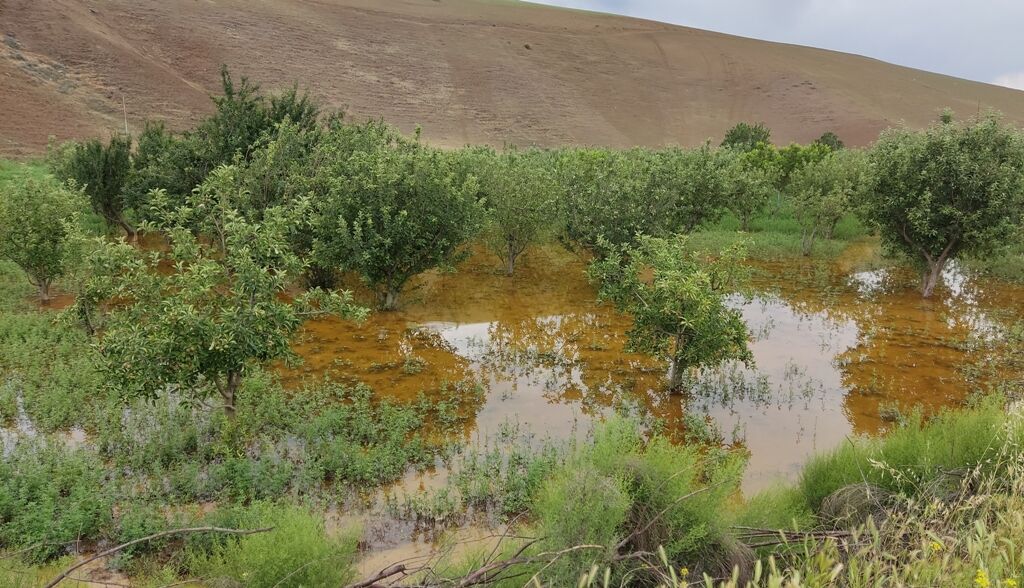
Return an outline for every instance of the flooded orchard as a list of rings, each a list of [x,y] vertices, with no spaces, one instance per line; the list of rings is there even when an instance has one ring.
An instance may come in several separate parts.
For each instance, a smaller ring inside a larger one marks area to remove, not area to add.
[[[359,327],[333,319],[308,322],[295,348],[305,361],[294,370],[282,370],[286,385],[323,377],[368,384],[379,396],[405,401],[439,397],[438,391],[456,382],[475,381],[484,390],[466,431],[468,439],[483,440],[512,425],[538,439],[562,440],[587,433],[592,422],[622,405],[660,421],[674,437],[683,440],[688,427],[711,423],[725,441],[750,452],[742,490],[752,493],[780,480],[795,479],[809,454],[833,448],[851,435],[878,433],[918,405],[927,413],[964,402],[969,389],[960,370],[969,357],[962,342],[991,324],[993,314],[1021,311],[1024,288],[966,276],[953,267],[945,276],[946,287],[930,300],[921,299],[908,270],[878,268],[877,241],[854,242],[836,261],[805,259],[755,263],[755,293],[749,301],[735,296],[753,337],[753,365],[730,364],[702,373],[685,394],[670,394],[665,387],[666,362],[624,351],[630,319],[599,302],[585,275],[586,260],[553,244],[528,254],[514,277],[506,277],[495,258],[478,249],[452,273],[431,272],[418,278],[399,311],[374,313]],[[437,484],[444,471],[431,471],[406,481],[406,490]]]

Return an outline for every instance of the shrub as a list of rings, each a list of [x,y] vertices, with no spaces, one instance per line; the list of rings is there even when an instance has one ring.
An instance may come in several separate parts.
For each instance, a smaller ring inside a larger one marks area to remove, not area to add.
[[[297,506],[278,506],[267,503],[258,503],[232,517],[231,527],[250,529],[272,527],[272,531],[235,538],[203,538],[214,543],[205,547],[195,541],[187,547],[186,566],[193,574],[218,582],[235,582],[251,588],[326,587],[336,588],[345,584],[354,577],[351,566],[356,553],[357,536],[351,533],[338,537],[330,535],[325,529],[322,516]]]
[[[911,495],[924,489],[926,485],[944,472],[950,472],[981,465],[1007,443],[1018,443],[1023,433],[1006,430],[1002,398],[991,398],[974,410],[945,412],[926,422],[919,412],[911,415],[907,423],[881,438],[863,438],[811,459],[805,467],[799,484],[809,505],[817,510],[826,497],[844,486],[864,482],[895,493]]]
[[[108,527],[111,518],[112,500],[105,478],[103,463],[96,454],[85,450],[70,450],[41,441],[20,440],[0,462],[0,548],[25,548],[25,560],[40,562],[61,555],[80,538],[96,538]]]
[[[662,545],[672,566],[686,565],[716,573],[733,567],[722,559],[729,541],[721,514],[726,501],[736,490],[744,461],[735,454],[714,450],[704,453],[698,447],[674,445],[664,437],[657,436],[645,443],[641,436],[639,422],[617,416],[596,429],[593,441],[575,451],[541,489],[533,508],[538,534],[544,538],[541,549],[552,551],[580,545],[593,545],[602,547],[577,551],[544,568],[540,577],[554,586],[576,582],[578,571],[610,560],[617,553],[655,551]],[[638,569],[628,571],[620,569],[620,573],[643,573]]]
[[[64,275],[72,263],[78,241],[76,237],[80,204],[75,193],[60,186],[51,180],[28,179],[5,190],[0,203],[0,258],[6,258],[18,265],[37,289],[41,301],[48,301],[50,297],[50,288],[54,280]]]

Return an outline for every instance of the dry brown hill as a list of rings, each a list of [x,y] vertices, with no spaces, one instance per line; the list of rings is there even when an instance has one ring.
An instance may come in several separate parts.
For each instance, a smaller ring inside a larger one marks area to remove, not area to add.
[[[0,0],[0,154],[38,154],[50,134],[63,138],[105,133],[122,127],[122,96],[133,129],[146,117],[162,118],[180,129],[211,109],[208,94],[216,89],[220,63],[273,89],[297,82],[308,87],[328,108],[345,108],[354,117],[383,117],[407,130],[420,123],[428,140],[446,147],[473,143],[647,145],[700,143],[741,120],[764,121],[773,129],[776,142],[806,141],[832,129],[850,144],[867,144],[884,127],[903,121],[916,126],[928,123],[944,105],[966,115],[989,106],[1003,111],[1011,120],[1024,121],[1024,92],[913,70],[854,55],[748,39],[648,21],[499,0]]]

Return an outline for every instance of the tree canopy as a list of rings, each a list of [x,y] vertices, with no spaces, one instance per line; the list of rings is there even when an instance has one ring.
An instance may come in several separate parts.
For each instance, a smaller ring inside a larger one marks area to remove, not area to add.
[[[100,335],[96,341],[110,382],[125,396],[156,397],[171,391],[184,397],[202,400],[214,393],[222,399],[226,413],[233,416],[236,391],[250,369],[277,359],[294,359],[290,340],[305,318],[328,314],[360,319],[365,311],[352,304],[350,294],[312,289],[288,300],[284,295],[303,265],[284,240],[292,214],[281,208],[267,209],[263,223],[248,222],[233,205],[236,168],[220,167],[212,173],[206,183],[191,194],[183,208],[164,207],[157,215],[171,245],[168,252],[144,254],[126,243],[102,241],[88,259],[91,271],[72,313]]]
[[[78,216],[84,205],[83,198],[76,192],[58,184],[54,181],[26,178],[6,186],[0,199],[0,258],[8,259],[20,267],[26,274],[29,280],[37,289],[40,300],[45,302],[50,299],[50,289],[53,281],[67,272],[78,249]]]
[[[687,237],[679,236],[667,239],[645,236],[634,246],[611,247],[606,257],[593,263],[589,269],[589,277],[600,285],[599,297],[632,316],[634,322],[627,334],[629,350],[665,357],[670,362],[669,385],[672,391],[680,390],[688,369],[713,366],[730,359],[751,361],[752,356],[748,347],[749,333],[739,311],[727,305],[726,297],[744,285],[746,271],[740,262],[745,255],[744,246],[737,244],[725,250],[715,259],[707,259],[694,253],[687,245]]]
[[[964,253],[990,253],[1013,235],[1024,211],[1024,141],[1019,130],[1003,123],[998,116],[992,114],[961,123],[947,119],[924,130],[894,129],[884,132],[870,154],[874,182],[861,209],[865,218],[878,227],[883,242],[890,252],[900,253],[915,261],[922,269],[921,292],[926,298],[931,296],[948,261]]]
[[[322,140],[312,157],[322,163],[311,180],[310,188],[315,195],[314,232],[314,256],[323,265],[356,272],[375,293],[381,309],[392,310],[398,307],[400,293],[410,278],[431,268],[451,266],[459,257],[466,241],[476,234],[480,217],[478,203],[474,200],[478,182],[473,175],[462,179],[457,172],[456,155],[431,148],[374,123],[353,127],[340,127]]]
[[[481,190],[484,195],[485,216],[483,237],[489,248],[503,262],[507,276],[513,276],[517,259],[532,245],[554,230],[555,226],[556,193],[554,177],[538,152],[525,152],[510,151],[499,155],[493,155],[480,171]]]

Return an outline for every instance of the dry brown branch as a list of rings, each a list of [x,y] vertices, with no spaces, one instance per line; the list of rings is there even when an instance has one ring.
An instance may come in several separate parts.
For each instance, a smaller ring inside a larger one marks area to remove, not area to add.
[[[407,567],[403,564],[396,564],[382,570],[370,578],[354,583],[348,585],[344,588],[375,588],[381,586],[378,582],[396,575],[406,575]]]

